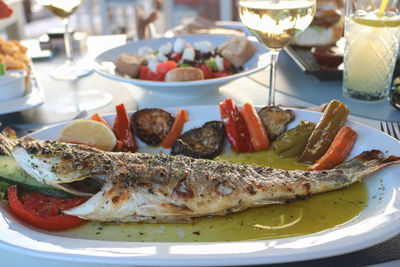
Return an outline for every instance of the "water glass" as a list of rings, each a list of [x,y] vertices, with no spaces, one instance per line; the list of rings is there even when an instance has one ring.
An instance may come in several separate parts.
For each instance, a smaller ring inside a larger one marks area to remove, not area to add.
[[[346,0],[345,34],[344,70],[343,77],[343,92],[345,96],[361,100],[373,101],[387,99],[391,85],[394,67],[396,62],[399,44],[400,34],[400,14],[398,8],[399,0],[358,0]]]

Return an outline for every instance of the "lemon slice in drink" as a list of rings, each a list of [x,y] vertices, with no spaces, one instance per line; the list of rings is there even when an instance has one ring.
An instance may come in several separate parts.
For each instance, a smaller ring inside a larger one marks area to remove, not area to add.
[[[396,27],[400,26],[400,18],[399,16],[393,17],[380,17],[380,18],[376,16],[368,16],[364,17],[354,17],[353,19],[356,23],[372,27],[377,27],[381,28],[382,27]]]
[[[56,140],[60,142],[65,142],[86,144],[105,151],[109,151],[113,150],[116,145],[117,141],[116,137],[112,130],[103,123],[91,120],[76,120],[64,126],[58,135]]]

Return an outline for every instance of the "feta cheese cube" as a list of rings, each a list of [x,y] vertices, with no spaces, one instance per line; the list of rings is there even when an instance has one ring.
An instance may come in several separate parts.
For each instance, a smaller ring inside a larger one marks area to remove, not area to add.
[[[156,56],[153,54],[147,54],[144,56],[148,62],[152,60],[157,60]]]
[[[215,57],[215,61],[218,68],[218,71],[223,71],[224,69],[224,61],[223,61],[224,59],[218,55]]]
[[[167,56],[159,51],[156,56],[156,57],[159,62],[168,61],[169,59]]]
[[[164,44],[159,47],[159,53],[163,54],[164,55],[170,54],[172,51],[173,46],[171,42],[168,42]]]
[[[209,53],[212,51],[212,46],[210,42],[208,41],[198,41],[200,42],[195,42],[194,44],[194,48],[204,54]]]
[[[151,71],[156,73],[157,72],[156,68],[159,63],[155,58],[151,60],[149,60],[147,65],[148,67]]]
[[[182,53],[182,52],[186,47],[186,41],[180,38],[177,38],[174,43],[173,47],[173,51],[177,53]]]
[[[140,47],[138,51],[138,54],[146,56],[147,55],[153,54],[154,50],[151,47],[147,46],[143,46],[145,47]]]
[[[182,61],[194,61],[195,57],[195,52],[193,48],[188,48],[188,47],[184,49],[182,56]]]

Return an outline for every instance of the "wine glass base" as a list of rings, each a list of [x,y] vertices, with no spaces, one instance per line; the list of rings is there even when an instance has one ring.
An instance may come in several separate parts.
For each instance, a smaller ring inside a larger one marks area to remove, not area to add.
[[[93,69],[89,66],[87,66],[84,64],[68,63],[68,62],[57,67],[50,72],[50,75],[53,79],[60,80],[72,81],[88,75],[92,73]]]
[[[98,90],[83,90],[81,91],[68,93],[61,96],[58,100],[58,112],[66,114],[67,113],[71,113],[84,111],[88,111],[100,108],[105,106],[109,104],[113,99],[112,94],[107,92],[102,92]]]

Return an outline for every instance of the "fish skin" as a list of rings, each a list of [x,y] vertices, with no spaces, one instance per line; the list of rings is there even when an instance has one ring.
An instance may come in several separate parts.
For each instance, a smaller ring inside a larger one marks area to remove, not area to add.
[[[39,179],[37,173],[48,174],[40,179],[54,179],[52,175],[61,176],[56,182],[64,182],[72,177],[83,179],[92,175],[101,176],[105,182],[101,190],[81,205],[66,211],[64,213],[78,216],[84,219],[105,222],[184,222],[200,216],[220,216],[252,207],[289,202],[315,194],[342,188],[360,180],[369,174],[385,166],[400,162],[400,157],[392,156],[385,158],[382,152],[377,150],[365,151],[353,159],[331,170],[317,171],[288,171],[262,166],[198,159],[182,156],[170,156],[162,154],[153,155],[144,153],[122,153],[106,152],[80,145],[62,144],[51,141],[38,141],[31,139],[24,139],[12,152],[17,162],[31,175]],[[31,164],[25,163],[33,158],[38,171],[32,171]],[[59,164],[53,170],[50,164],[43,161]],[[106,167],[100,165],[103,161],[107,162]],[[63,175],[67,177],[64,181]]]
[[[65,183],[82,180],[90,176],[98,176],[106,180],[113,172],[112,160],[108,155],[98,150],[85,145],[78,145],[62,143],[48,140],[38,140],[26,137],[15,146],[12,152],[13,157],[26,172],[40,181],[46,184],[52,185],[60,183]]]

